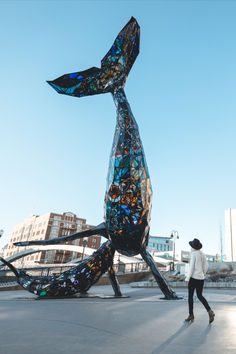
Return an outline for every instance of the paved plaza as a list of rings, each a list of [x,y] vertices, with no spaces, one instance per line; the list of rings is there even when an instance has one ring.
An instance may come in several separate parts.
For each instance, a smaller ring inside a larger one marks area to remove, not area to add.
[[[195,321],[191,325],[183,322],[188,313],[187,308],[187,294],[186,289],[177,290],[179,295],[183,295],[184,299],[177,301],[166,301],[160,299],[162,295],[158,289],[147,289],[133,288],[128,285],[121,285],[122,292],[130,298],[109,298],[113,294],[111,286],[95,286],[90,290],[90,294],[105,294],[107,298],[81,298],[36,300],[35,296],[25,291],[0,291],[0,353],[7,354],[96,354],[194,354],[202,353],[211,354],[235,354],[236,350],[236,290],[228,290],[206,289],[204,294],[217,315],[212,325],[208,325],[208,315],[200,303],[196,301],[195,310]]]

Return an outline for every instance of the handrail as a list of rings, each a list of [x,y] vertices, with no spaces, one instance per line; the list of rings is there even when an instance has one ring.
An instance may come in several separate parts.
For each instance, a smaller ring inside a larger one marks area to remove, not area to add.
[[[58,265],[46,267],[38,267],[22,268],[23,271],[23,269],[32,276],[42,277],[43,276],[48,276],[58,274],[60,274],[65,271],[70,269],[76,265],[74,265],[58,264]],[[143,271],[148,271],[149,269],[148,265],[144,262],[126,263],[120,263],[122,262],[113,265],[114,272],[118,274],[120,274],[118,273],[124,274]],[[0,271],[0,277],[2,274],[2,276],[7,274],[11,272],[7,267],[3,267]]]

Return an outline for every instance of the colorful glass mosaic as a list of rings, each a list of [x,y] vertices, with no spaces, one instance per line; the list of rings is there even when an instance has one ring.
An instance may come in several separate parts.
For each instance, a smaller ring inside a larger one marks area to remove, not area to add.
[[[117,111],[117,121],[110,158],[105,197],[105,221],[93,229],[51,240],[15,243],[16,245],[51,244],[64,242],[96,234],[100,234],[108,239],[105,248],[98,249],[99,254],[109,248],[111,253],[116,250],[122,254],[129,256],[140,254],[151,269],[158,284],[167,299],[174,299],[178,297],[158,270],[151,256],[146,249],[148,243],[150,222],[152,191],[150,178],[138,127],[125,94],[124,87],[127,77],[139,53],[140,28],[136,20],[132,17],[116,38],[111,48],[101,62],[101,68],[92,67],[88,70],[67,74],[48,82],[58,93],[79,97],[111,92]],[[54,279],[44,288],[48,295],[54,286],[61,289],[55,290],[54,295],[67,294],[65,289],[69,286],[68,294],[73,293],[72,288],[79,292],[88,289],[88,283],[82,287],[71,286],[71,272],[65,272],[58,279]],[[97,275],[110,269],[112,265],[112,256],[108,256],[107,268],[104,266],[88,277],[90,286],[98,279]],[[90,258],[82,265],[75,268],[76,273],[90,274],[89,266]],[[110,276],[111,282],[117,287]],[[65,290],[61,291],[62,283]],[[97,258],[96,253],[93,257]],[[119,290],[114,292],[118,294]]]

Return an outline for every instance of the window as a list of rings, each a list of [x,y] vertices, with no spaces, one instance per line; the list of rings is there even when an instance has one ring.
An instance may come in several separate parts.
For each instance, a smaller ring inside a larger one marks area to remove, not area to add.
[[[66,215],[64,216],[71,217],[73,218],[75,215],[75,214],[68,212],[64,214]]]
[[[69,223],[64,223],[64,228],[73,228],[73,225]]]
[[[51,229],[50,236],[54,236],[58,235],[58,233],[59,229],[56,227],[52,227]]]
[[[54,220],[61,220],[61,216],[57,215],[55,215],[54,218]]]

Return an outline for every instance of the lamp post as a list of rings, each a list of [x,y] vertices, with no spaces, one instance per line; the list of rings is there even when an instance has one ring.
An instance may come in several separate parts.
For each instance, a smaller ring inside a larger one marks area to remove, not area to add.
[[[118,263],[118,267],[117,272],[120,272],[120,254],[119,252],[117,261]]]
[[[82,260],[83,262],[85,248],[88,241],[88,237],[84,237],[83,242],[83,247]]]
[[[174,264],[175,260],[175,240],[178,239],[179,239],[179,235],[177,230],[172,230],[170,237],[172,240],[173,238],[173,264],[172,262],[173,266],[173,271],[175,268],[175,262]]]

